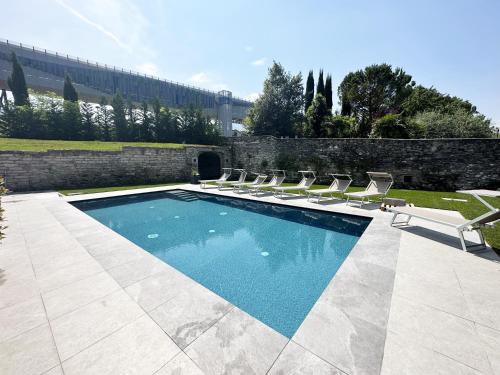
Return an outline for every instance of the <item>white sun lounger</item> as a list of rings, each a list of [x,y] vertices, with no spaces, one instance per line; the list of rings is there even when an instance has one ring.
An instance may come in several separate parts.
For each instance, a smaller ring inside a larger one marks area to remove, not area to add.
[[[311,189],[307,191],[309,201],[313,196],[317,196],[317,203],[319,203],[321,198],[325,194],[329,194],[332,198],[334,193],[339,193],[343,195],[346,192],[352,181],[352,178],[347,174],[329,174],[333,177],[333,181],[330,186],[326,189]]]
[[[297,171],[302,174],[302,178],[300,182],[296,185],[292,186],[281,186],[273,187],[274,193],[276,197],[282,197],[285,192],[290,191],[304,191],[304,192],[310,188],[316,179],[315,171]]]
[[[360,203],[360,207],[363,205],[365,198],[368,198],[368,203],[370,197],[381,197],[385,196],[391,187],[393,183],[393,179],[391,174],[383,172],[367,172],[370,178],[370,182],[364,191],[348,193],[344,193],[347,197],[347,204],[349,204],[350,198],[361,198]]]
[[[205,188],[208,183],[220,182],[225,181],[230,177],[232,170],[232,168],[223,168],[223,172],[224,171],[222,175],[219,179],[211,180],[201,180],[199,181],[202,189]]]
[[[257,175],[255,179],[251,182],[247,182],[235,183],[232,184],[234,193],[235,192],[241,192],[242,189],[249,189],[253,186],[259,185],[264,183],[264,182],[267,178],[267,174],[261,174],[253,173]]]
[[[489,204],[476,194],[471,194],[482,203],[488,207],[489,211],[471,220],[469,220],[444,214],[427,209],[416,207],[411,207],[407,206],[403,207],[393,207],[386,209],[394,214],[391,223],[392,226],[397,225],[407,225],[412,217],[418,218],[451,227],[457,230],[463,251],[467,251],[467,249],[463,234],[464,231],[475,231],[478,233],[480,240],[480,244],[472,245],[484,247],[486,246],[482,232],[482,228],[486,226],[492,226],[500,220],[500,209],[495,208]],[[395,221],[398,215],[407,215],[407,220],[398,222]]]
[[[237,181],[220,181],[216,182],[216,186],[217,185],[219,190],[221,190],[223,186],[228,186],[232,187],[234,184],[243,183],[245,182],[247,174],[246,170],[242,169],[234,169],[234,171],[236,171],[240,173],[239,177]]]
[[[272,174],[272,176],[271,180],[267,183],[260,184],[251,186],[250,191],[252,193],[255,195],[260,191],[267,188],[272,188],[280,186],[282,184],[286,177],[286,172],[283,170],[271,170]]]

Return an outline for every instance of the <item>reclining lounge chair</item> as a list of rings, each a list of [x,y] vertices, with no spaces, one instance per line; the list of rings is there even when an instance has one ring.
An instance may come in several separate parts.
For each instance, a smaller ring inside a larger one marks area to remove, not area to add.
[[[272,188],[276,187],[281,186],[286,177],[286,174],[284,170],[271,170],[272,174],[272,176],[271,180],[267,183],[260,184],[256,185],[252,185],[250,189],[248,190],[255,195],[260,191],[267,188]]]
[[[310,200],[313,196],[317,196],[317,203],[319,203],[321,198],[322,198],[323,194],[329,194],[332,198],[334,193],[339,193],[343,195],[346,192],[352,181],[350,175],[344,174],[329,174],[333,177],[333,181],[327,189],[323,189],[307,190],[308,200]]]
[[[381,197],[385,196],[391,187],[393,183],[393,179],[391,174],[384,172],[367,172],[370,178],[370,182],[364,191],[348,193],[344,193],[347,197],[347,204],[349,203],[349,199],[353,197],[356,198],[361,198],[360,203],[360,207],[363,205],[365,198],[368,198],[368,203],[370,197]]]
[[[273,187],[274,193],[276,197],[282,197],[285,192],[290,191],[301,191],[305,192],[310,188],[316,179],[315,171],[297,171],[302,174],[302,179],[297,185],[293,186],[285,186],[287,187],[281,186]]]
[[[232,187],[234,184],[243,183],[245,182],[247,174],[246,170],[242,169],[234,169],[234,171],[236,171],[240,173],[239,177],[237,181],[217,181],[216,184],[217,185],[219,190],[220,190],[225,186],[227,186]]]
[[[223,172],[224,171],[222,175],[219,179],[211,180],[201,180],[199,181],[202,189],[205,188],[208,183],[214,183],[226,181],[230,177],[232,170],[232,168],[223,168]]]
[[[261,174],[253,173],[257,175],[255,179],[251,182],[240,182],[242,183],[237,182],[232,184],[234,193],[235,192],[240,192],[244,189],[251,189],[253,185],[254,186],[258,185],[263,184],[266,179],[267,179],[267,175],[265,174]]]
[[[476,231],[478,234],[480,239],[480,243],[472,246],[479,246],[484,247],[486,246],[482,232],[482,228],[486,226],[493,226],[495,222],[500,221],[500,209],[495,208],[475,194],[471,194],[482,203],[489,208],[489,211],[471,220],[456,217],[448,215],[422,208],[405,206],[406,207],[392,207],[387,209],[394,214],[391,223],[392,226],[397,225],[407,225],[412,217],[418,218],[440,224],[455,228],[457,230],[462,249],[467,252],[467,249],[463,234],[464,231]],[[398,215],[407,215],[407,220],[398,222],[395,221]]]

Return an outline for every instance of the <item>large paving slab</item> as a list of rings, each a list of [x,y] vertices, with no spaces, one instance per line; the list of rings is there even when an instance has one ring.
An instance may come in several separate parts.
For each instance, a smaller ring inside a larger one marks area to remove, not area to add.
[[[281,200],[267,194],[259,198],[226,190],[206,189],[208,193],[300,207],[372,217],[372,222],[291,340],[283,336],[72,206],[66,201],[131,194],[126,191],[65,198],[51,192],[6,196],[3,200],[8,222],[7,237],[0,245],[0,374],[218,374],[222,373],[291,374],[500,374],[500,357],[497,350],[500,343],[500,261],[491,250],[463,254],[453,231],[415,219],[411,226],[396,229],[389,226],[390,215],[377,210],[375,205],[358,208],[339,201],[314,204],[296,196]],[[183,186],[134,190],[135,194],[179,188],[201,191],[198,186]]]
[[[186,354],[207,374],[230,374],[234,373],[249,374],[261,374],[266,373],[287,343],[288,339],[242,311],[235,308],[213,326],[203,335],[186,348]]]

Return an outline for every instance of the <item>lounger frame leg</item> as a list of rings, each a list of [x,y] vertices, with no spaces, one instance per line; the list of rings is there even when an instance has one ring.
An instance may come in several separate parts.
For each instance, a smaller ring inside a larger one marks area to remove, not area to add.
[[[466,251],[467,253],[467,250],[464,237],[463,235],[463,231],[459,229],[458,230],[458,234],[461,244],[463,251]]]
[[[394,213],[393,216],[393,217],[390,224],[392,226],[394,225],[396,217],[398,216],[398,213]]]
[[[485,239],[484,238],[481,228],[480,228],[476,229],[476,230],[479,236],[481,245],[484,247],[486,247]]]

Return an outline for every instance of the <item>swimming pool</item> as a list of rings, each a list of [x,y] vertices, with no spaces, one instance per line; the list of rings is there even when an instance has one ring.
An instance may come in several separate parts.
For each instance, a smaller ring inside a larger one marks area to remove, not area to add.
[[[285,206],[178,190],[135,195],[77,202],[73,203],[78,208],[246,312],[287,337],[291,338],[370,222],[370,218],[339,214],[334,214]]]

